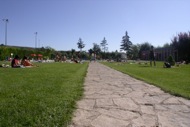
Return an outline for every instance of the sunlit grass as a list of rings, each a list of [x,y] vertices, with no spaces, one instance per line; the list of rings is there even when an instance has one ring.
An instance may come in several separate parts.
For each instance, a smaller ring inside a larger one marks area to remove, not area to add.
[[[13,126],[34,126],[38,127],[57,126],[67,126],[71,119],[72,113],[75,108],[76,101],[82,96],[83,90],[83,85],[84,79],[88,65],[88,63],[80,64],[58,63],[44,63],[39,65],[39,67],[31,68],[0,68],[0,126],[4,126],[8,127]]]
[[[122,72],[128,74],[133,77],[143,80],[149,83],[159,87],[165,91],[177,96],[181,96],[190,99],[190,65],[180,65],[179,67],[167,68],[163,68],[163,62],[157,62],[157,66],[155,67],[150,67],[149,65],[134,63],[102,63]]]

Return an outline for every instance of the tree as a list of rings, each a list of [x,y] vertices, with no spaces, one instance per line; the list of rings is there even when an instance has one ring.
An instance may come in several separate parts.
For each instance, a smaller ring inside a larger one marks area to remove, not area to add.
[[[105,36],[100,44],[102,48],[102,49],[104,52],[104,54],[106,50],[107,52],[108,46],[107,48],[108,43],[107,45],[107,39],[106,41]]]
[[[116,50],[115,52],[111,52],[115,54],[112,55],[115,60],[115,61],[120,62],[121,62],[121,53],[120,53]]]
[[[89,50],[89,53],[93,53],[94,55],[94,59],[101,57],[98,55],[101,53],[101,49],[99,45],[95,43],[93,43],[93,48]],[[92,54],[91,55],[92,57]]]
[[[163,48],[171,47],[170,46],[170,44],[169,43],[165,43],[163,46]]]
[[[189,51],[190,47],[190,32],[186,33],[180,33],[172,39],[172,44],[171,44],[174,48],[174,49],[178,51],[178,55],[180,60],[183,60],[190,61],[190,49]]]
[[[94,50],[90,49],[88,50],[90,57],[92,55],[93,51]]]
[[[75,51],[75,49],[71,49],[72,57],[74,55]]]
[[[145,51],[149,51],[151,47],[151,44],[147,42],[145,42],[141,44],[140,47],[139,53],[139,57],[142,58],[142,52]]]
[[[103,53],[102,54],[102,58],[105,59],[106,55],[105,53],[108,49],[107,44],[108,46],[107,41],[105,38],[105,36],[100,44],[100,46],[101,46],[103,51],[105,52]]]
[[[132,54],[131,58],[134,60],[138,58],[139,58],[140,45],[138,44],[136,45],[132,45],[131,48],[131,56]]]
[[[85,46],[85,44],[83,42],[81,38],[79,38],[78,43],[77,42],[78,47],[80,50],[81,52],[82,50]]]
[[[92,49],[95,54],[97,54],[101,52],[101,49],[99,45],[95,43],[93,43],[93,48]]]
[[[132,42],[129,40],[130,36],[129,38],[128,33],[126,30],[125,36],[122,37],[121,46],[120,44],[121,48],[119,49],[126,51],[126,54],[130,53],[131,51]]]

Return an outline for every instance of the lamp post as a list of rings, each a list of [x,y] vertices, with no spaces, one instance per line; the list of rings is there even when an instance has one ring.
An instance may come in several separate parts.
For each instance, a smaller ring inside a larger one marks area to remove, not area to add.
[[[37,48],[37,32],[33,33],[35,34],[35,48]]]
[[[38,41],[38,48],[40,48],[40,38]]]
[[[7,45],[7,24],[9,20],[7,19],[3,19],[4,22],[5,20],[5,45]]]

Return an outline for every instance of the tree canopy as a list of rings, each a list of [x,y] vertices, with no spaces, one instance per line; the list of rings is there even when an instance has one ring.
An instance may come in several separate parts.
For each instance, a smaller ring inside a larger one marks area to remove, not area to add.
[[[82,50],[85,46],[85,44],[83,42],[81,38],[79,38],[78,43],[77,42],[78,47],[80,50],[81,52]]]
[[[178,52],[179,58],[179,60],[186,60],[190,61],[190,32],[187,33],[183,32],[185,33],[180,33],[171,40],[172,42],[171,46],[172,45]]]
[[[131,48],[131,59],[135,60],[139,58],[140,45],[132,45]]]
[[[93,49],[92,47],[93,52],[97,54],[101,52],[101,49],[99,45],[95,43],[93,43]]]
[[[141,44],[140,44],[139,48],[140,46],[139,53],[139,58],[143,57],[142,56],[142,52],[145,51],[149,51],[151,47],[151,44],[149,42],[145,42]]]

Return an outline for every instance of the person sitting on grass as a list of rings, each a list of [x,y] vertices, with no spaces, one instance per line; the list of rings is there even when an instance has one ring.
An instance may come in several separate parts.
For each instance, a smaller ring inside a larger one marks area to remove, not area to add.
[[[14,58],[11,62],[11,67],[14,68],[20,68],[21,66],[19,58],[18,54],[17,56],[16,54]]]
[[[25,67],[33,67],[36,66],[31,63],[30,62],[27,58],[28,57],[24,56],[21,62],[21,66],[22,65]]]
[[[164,62],[164,63],[163,67],[166,68],[171,68],[171,64],[168,62]]]

